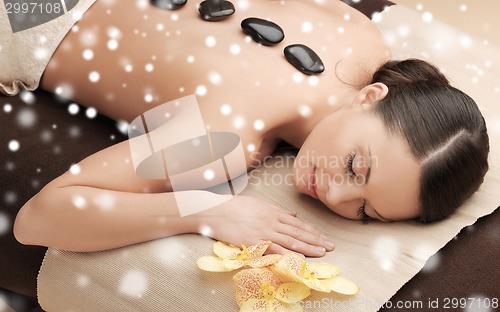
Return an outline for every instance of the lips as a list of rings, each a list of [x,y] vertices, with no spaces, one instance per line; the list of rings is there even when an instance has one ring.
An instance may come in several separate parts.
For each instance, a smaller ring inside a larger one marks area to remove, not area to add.
[[[316,168],[314,165],[313,168],[309,174],[308,179],[307,189],[310,196],[311,196],[314,198],[318,199],[317,190],[317,183]]]

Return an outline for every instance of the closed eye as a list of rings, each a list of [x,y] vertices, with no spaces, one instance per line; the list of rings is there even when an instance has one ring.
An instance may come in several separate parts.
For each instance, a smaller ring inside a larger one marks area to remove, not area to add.
[[[347,156],[344,163],[345,163],[345,171],[346,175],[350,178],[355,178],[356,176],[356,174],[353,169],[353,163],[356,156],[356,152],[355,151],[351,151]]]
[[[366,205],[366,201],[367,200],[363,199],[362,204],[363,205],[359,207],[358,210],[357,214],[358,216],[364,224],[368,223],[368,222],[371,218],[371,217],[367,215],[365,209]]]

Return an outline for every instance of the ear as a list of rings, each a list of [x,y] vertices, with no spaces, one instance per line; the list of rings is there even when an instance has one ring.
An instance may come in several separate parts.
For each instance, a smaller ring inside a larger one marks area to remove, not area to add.
[[[365,87],[358,92],[353,101],[353,107],[370,108],[373,104],[377,103],[383,99],[384,99],[388,92],[388,88],[385,84],[380,82],[376,82]]]

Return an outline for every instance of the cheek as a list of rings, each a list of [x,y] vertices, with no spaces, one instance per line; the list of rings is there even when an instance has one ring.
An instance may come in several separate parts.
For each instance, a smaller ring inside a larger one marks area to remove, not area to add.
[[[328,203],[326,199],[322,199],[322,201],[328,208],[329,209],[338,215],[344,218],[352,220],[360,220],[360,216],[358,216],[358,210],[360,206],[359,201],[360,200],[352,200],[345,202],[343,202],[334,206],[329,203]]]
[[[345,218],[353,220],[358,220],[360,219],[358,215],[357,214],[357,207],[352,204],[341,204],[333,207],[325,203],[329,209],[338,215]]]

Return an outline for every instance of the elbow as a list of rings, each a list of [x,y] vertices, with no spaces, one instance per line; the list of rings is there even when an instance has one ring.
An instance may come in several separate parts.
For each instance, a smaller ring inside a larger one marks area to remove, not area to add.
[[[26,245],[37,245],[48,246],[44,242],[44,232],[42,231],[43,225],[46,221],[44,218],[43,205],[40,200],[40,193],[39,193],[26,202],[19,211],[14,222],[13,231],[14,236],[19,243]]]
[[[13,228],[13,232],[14,236],[19,243],[26,245],[31,245],[30,233],[29,229],[30,227],[29,225],[32,221],[30,216],[31,214],[31,208],[34,198],[31,198],[28,202],[24,204],[22,208],[19,211],[16,217]]]

